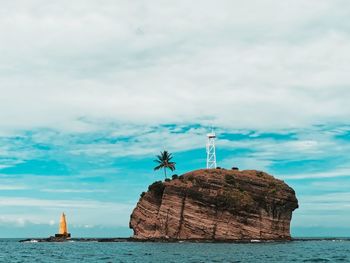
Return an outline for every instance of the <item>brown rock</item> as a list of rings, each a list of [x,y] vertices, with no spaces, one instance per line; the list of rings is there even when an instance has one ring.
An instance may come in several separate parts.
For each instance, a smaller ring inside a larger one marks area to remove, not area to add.
[[[253,239],[266,240],[290,240],[290,223],[292,216],[292,211],[298,208],[298,202],[293,189],[283,182],[263,172],[251,170],[242,171],[218,169],[192,171],[168,182],[157,182],[149,187],[149,191],[142,195],[131,216],[130,225],[134,232],[134,239],[164,239],[187,240],[193,239],[219,241],[249,240]]]

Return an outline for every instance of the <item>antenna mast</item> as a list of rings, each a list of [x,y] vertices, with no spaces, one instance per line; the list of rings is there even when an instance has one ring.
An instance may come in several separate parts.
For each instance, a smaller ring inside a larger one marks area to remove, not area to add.
[[[215,142],[216,135],[215,134],[212,128],[212,132],[207,134],[207,143],[206,147],[207,157],[207,169],[214,169],[217,167],[216,162]]]

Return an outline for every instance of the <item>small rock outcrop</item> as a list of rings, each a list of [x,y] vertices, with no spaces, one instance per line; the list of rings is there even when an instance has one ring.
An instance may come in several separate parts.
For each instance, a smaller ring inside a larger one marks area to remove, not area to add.
[[[264,172],[252,170],[243,171],[219,169],[204,169],[190,172],[167,182],[156,182],[151,185],[146,193],[142,193],[139,201],[130,218],[130,227],[134,232],[133,238],[141,240],[154,240],[158,239],[179,240],[237,241],[257,239],[262,240],[290,240],[290,224],[292,213],[299,206],[293,189],[283,182]]]

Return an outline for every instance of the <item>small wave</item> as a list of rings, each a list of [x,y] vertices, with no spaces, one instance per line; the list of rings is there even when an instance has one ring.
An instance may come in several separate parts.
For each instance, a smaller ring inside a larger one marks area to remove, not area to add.
[[[253,239],[249,241],[252,243],[260,243],[261,241],[262,240]]]
[[[24,241],[24,243],[37,243],[40,241],[36,240],[27,240],[29,241]]]

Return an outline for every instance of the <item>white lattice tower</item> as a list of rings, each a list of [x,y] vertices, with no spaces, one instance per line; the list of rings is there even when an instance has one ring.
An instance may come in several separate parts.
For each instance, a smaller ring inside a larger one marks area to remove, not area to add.
[[[206,147],[207,155],[207,169],[214,169],[217,167],[216,162],[215,142],[215,140],[216,136],[213,130],[212,132],[207,134],[207,143]]]

